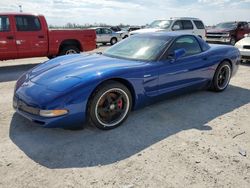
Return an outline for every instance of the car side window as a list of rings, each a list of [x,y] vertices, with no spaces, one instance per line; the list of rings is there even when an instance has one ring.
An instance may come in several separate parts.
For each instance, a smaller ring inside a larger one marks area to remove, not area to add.
[[[193,30],[193,25],[191,21],[189,20],[182,20],[183,29],[186,30]]]
[[[0,16],[0,32],[5,32],[10,31],[10,22],[8,16]]]
[[[9,18],[6,16],[0,16],[0,32],[6,32],[10,31],[10,25]]]
[[[112,32],[112,31],[108,29],[104,29],[104,34],[111,34]]]
[[[196,26],[197,29],[205,29],[205,28],[204,24],[200,21],[199,20],[195,20],[193,21]]]
[[[179,20],[177,21],[173,24],[172,29],[174,31],[179,30],[183,30],[183,26],[181,21]]]
[[[16,25],[17,31],[37,31],[41,30],[41,26],[40,22],[38,18],[34,16],[28,16],[24,15],[26,16],[15,16]]]
[[[196,37],[190,36],[184,36],[179,38],[173,43],[173,44],[168,51],[168,56],[173,56],[175,50],[181,49],[185,49],[186,53],[185,56],[189,56],[201,53],[202,51],[200,46],[198,42],[195,38]]]
[[[101,29],[99,28],[97,29],[96,30],[96,34],[101,34]]]

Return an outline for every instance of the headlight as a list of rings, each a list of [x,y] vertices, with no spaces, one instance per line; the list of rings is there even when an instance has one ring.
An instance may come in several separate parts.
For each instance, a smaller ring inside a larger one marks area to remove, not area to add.
[[[250,37],[250,33],[246,34],[245,33],[244,37]]]
[[[61,110],[40,110],[39,115],[43,117],[56,117],[64,115],[68,113],[68,110],[63,109]]]
[[[230,33],[225,33],[224,37],[225,36],[226,37],[230,37]]]

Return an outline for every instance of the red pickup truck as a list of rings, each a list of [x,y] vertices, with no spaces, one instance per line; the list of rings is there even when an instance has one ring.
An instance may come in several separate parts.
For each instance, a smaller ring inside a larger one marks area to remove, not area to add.
[[[16,59],[20,58],[39,57],[46,56],[50,58],[57,56],[75,53],[79,53],[82,51],[88,51],[92,50],[96,48],[96,35],[95,30],[49,30],[45,17],[41,15],[37,15],[21,13],[0,13],[0,60]]]

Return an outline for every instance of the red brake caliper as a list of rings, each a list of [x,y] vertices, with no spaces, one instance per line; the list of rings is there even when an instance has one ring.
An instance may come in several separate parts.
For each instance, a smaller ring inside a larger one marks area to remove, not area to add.
[[[120,99],[117,104],[119,109],[122,109],[123,105],[123,101]]]

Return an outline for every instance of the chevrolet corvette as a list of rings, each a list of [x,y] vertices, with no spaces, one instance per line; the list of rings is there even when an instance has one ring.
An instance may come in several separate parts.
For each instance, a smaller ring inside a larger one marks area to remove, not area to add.
[[[220,45],[209,45],[199,37],[190,34],[156,32],[131,36],[106,50],[104,53],[66,55],[45,62],[30,70],[19,78],[16,84],[13,99],[13,106],[16,112],[43,127],[49,127],[74,128],[83,126],[88,122],[101,129],[108,130],[119,126],[125,121],[131,111],[173,95],[185,93],[194,90],[209,89],[216,92],[220,92],[226,89],[232,76],[236,74],[240,60],[240,54],[238,49],[232,46]]]

